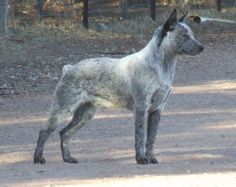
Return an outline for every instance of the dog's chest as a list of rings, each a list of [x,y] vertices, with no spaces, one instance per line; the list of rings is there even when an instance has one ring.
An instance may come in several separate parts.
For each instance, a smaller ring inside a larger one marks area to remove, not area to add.
[[[160,110],[162,111],[165,105],[170,94],[174,77],[175,69],[175,61],[171,62],[167,63],[169,64],[159,64],[158,68],[156,70],[156,75],[159,75],[157,76],[153,75],[154,78],[152,83],[153,83],[151,87],[149,96],[148,101],[149,107],[149,111]]]
[[[158,87],[155,89],[153,89],[153,91],[150,95],[148,111],[151,112],[157,110],[157,109],[162,111],[170,94],[172,86],[171,87],[171,83],[167,83],[169,84],[163,84]]]

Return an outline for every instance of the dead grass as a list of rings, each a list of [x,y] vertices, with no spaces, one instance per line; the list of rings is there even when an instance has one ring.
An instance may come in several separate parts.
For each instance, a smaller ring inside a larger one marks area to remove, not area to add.
[[[95,30],[99,32],[113,33],[124,34],[136,35],[137,34],[146,34],[152,32],[157,26],[157,22],[155,22],[148,16],[144,16],[142,17],[138,17],[130,19],[123,20],[115,18],[106,19],[105,21],[105,18],[97,19],[99,18],[93,19],[91,19],[90,24],[90,28]]]
[[[83,38],[104,37],[116,35],[138,35],[139,37],[145,35],[150,35],[158,25],[161,25],[169,14],[171,8],[159,8],[156,21],[151,20],[148,12],[129,19],[121,20],[120,18],[108,17],[89,17],[89,29],[85,30],[80,20],[77,24],[75,20],[69,19],[64,19],[46,18],[41,21],[37,21],[32,25],[17,25],[14,29],[12,28],[12,33],[20,36],[26,39],[31,39],[36,37],[56,39],[56,40],[83,37]],[[212,8],[210,9],[190,9],[190,15],[196,15],[213,18],[227,19],[236,20],[236,6],[231,8],[223,9],[221,14]]]

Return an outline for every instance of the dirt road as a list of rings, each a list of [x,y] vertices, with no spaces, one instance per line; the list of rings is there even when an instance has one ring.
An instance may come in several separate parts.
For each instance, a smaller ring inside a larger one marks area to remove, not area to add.
[[[62,162],[60,149],[58,132],[62,129],[64,125],[60,126],[47,143],[45,149],[45,157],[47,161],[45,165],[33,165],[33,154],[39,130],[46,123],[47,115],[52,99],[52,94],[48,95],[10,96],[0,98],[0,186],[120,186],[167,186],[195,187],[199,186],[232,187],[236,186],[236,60],[236,45],[235,41],[230,43],[208,43],[204,52],[197,57],[184,57],[179,59],[174,90],[163,113],[155,148],[160,164],[143,166],[135,164],[134,153],[134,128],[132,114],[126,110],[108,109],[99,109],[95,119],[77,133],[71,141],[71,150],[74,157],[78,158],[79,164],[68,164]]]

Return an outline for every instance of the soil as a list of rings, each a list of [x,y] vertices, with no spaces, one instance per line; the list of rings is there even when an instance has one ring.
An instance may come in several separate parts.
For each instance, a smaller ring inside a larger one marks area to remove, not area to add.
[[[205,186],[210,187],[214,186],[219,187],[225,186],[232,187],[236,186],[236,32],[236,26],[228,25],[221,26],[207,22],[201,26],[192,26],[195,32],[205,46],[204,52],[194,57],[181,56],[178,60],[174,88],[162,116],[155,147],[155,153],[160,163],[156,165],[136,165],[134,157],[134,123],[132,114],[128,110],[99,108],[96,117],[84,127],[72,138],[70,147],[73,156],[78,159],[78,164],[62,163],[58,133],[66,124],[60,125],[57,130],[50,138],[45,146],[45,157],[47,161],[45,165],[33,165],[33,155],[39,131],[47,121],[47,115],[53,96],[53,91],[61,73],[61,69],[64,64],[77,62],[82,59],[97,56],[109,56],[116,57],[131,53],[140,49],[147,43],[151,35],[142,36],[116,35],[112,37],[102,36],[57,40],[42,38],[21,39],[12,37],[6,50],[1,44],[0,53],[0,153],[0,186],[153,186],[175,186],[190,187]]]

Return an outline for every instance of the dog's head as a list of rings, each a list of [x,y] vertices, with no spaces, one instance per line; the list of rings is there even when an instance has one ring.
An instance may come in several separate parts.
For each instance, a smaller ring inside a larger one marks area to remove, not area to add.
[[[192,31],[188,26],[188,25],[184,23],[185,19],[187,16],[188,12],[187,12],[179,19],[177,19],[177,11],[178,10],[174,9],[165,23],[162,28],[161,39],[159,43],[159,47],[162,45],[163,48],[171,48],[171,50],[174,50],[178,54],[196,55],[203,51],[204,47],[203,46],[194,36]]]

